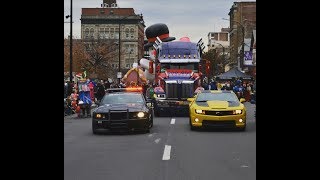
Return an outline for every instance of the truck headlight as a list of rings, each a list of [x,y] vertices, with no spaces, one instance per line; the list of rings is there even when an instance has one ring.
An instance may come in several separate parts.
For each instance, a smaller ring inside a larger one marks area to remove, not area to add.
[[[95,117],[97,118],[101,118],[103,116],[100,114],[96,114]]]
[[[145,116],[144,112],[140,112],[136,115],[140,118],[141,118]]]

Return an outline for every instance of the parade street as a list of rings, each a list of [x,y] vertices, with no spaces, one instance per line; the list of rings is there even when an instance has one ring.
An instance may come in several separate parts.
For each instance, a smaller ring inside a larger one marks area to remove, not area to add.
[[[256,179],[256,127],[254,113],[256,104],[245,103],[247,110],[247,128],[245,132],[230,130],[208,130],[190,131],[189,117],[154,117],[154,125],[150,133],[118,133],[94,135],[91,128],[92,125],[91,118],[78,118],[74,115],[65,117],[64,122],[64,179],[67,180],[135,180],[252,180]]]

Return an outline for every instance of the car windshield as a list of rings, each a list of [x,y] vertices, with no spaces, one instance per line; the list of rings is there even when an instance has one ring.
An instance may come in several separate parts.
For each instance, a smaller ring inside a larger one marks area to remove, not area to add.
[[[102,104],[119,104],[136,103],[143,103],[144,101],[142,96],[140,95],[142,94],[126,93],[117,93],[113,94],[106,94],[102,100]]]
[[[234,101],[238,101],[238,99],[236,95],[232,93],[201,93],[197,95],[197,99],[196,100],[197,102],[210,101],[214,100],[223,101],[227,101],[229,102]]]

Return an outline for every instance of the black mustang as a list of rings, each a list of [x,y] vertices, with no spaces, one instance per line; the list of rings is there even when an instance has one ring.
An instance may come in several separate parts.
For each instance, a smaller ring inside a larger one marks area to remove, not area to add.
[[[99,104],[98,103],[99,107],[93,111],[92,118],[92,130],[95,135],[100,132],[117,131],[143,131],[149,133],[151,128],[153,125],[153,108],[151,103],[147,102],[142,92],[137,92],[127,91],[126,88],[121,88],[119,89],[109,89]]]

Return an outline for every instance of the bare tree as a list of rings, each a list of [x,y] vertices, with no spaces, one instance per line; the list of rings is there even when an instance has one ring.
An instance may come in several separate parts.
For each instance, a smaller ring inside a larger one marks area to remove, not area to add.
[[[115,78],[116,76],[116,69],[112,68],[111,63],[111,62],[117,54],[116,51],[117,47],[116,45],[113,41],[100,39],[96,40],[92,39],[91,40],[85,43],[85,50],[87,54],[87,56],[86,60],[82,62],[82,66],[88,73],[93,74],[94,74],[99,78],[105,79],[109,77]]]
[[[72,50],[73,55],[72,62],[73,66],[72,68],[73,72],[80,72],[82,71],[81,67],[82,62],[86,61],[87,57],[88,58],[87,54],[85,50],[85,46],[84,45],[80,39],[74,39],[73,42],[73,52]],[[64,70],[65,72],[69,72],[70,62],[70,42],[68,39],[64,39]]]
[[[112,78],[116,78],[116,74],[117,70],[111,67],[111,62],[117,54],[118,46],[111,40],[94,40],[92,39],[88,41],[84,41],[80,39],[76,39],[78,40],[74,40],[73,47],[73,72],[81,72],[86,71],[89,78],[95,78],[103,79]],[[70,63],[70,48],[69,50],[70,43],[68,39],[64,39],[64,71],[67,72],[69,71]]]

